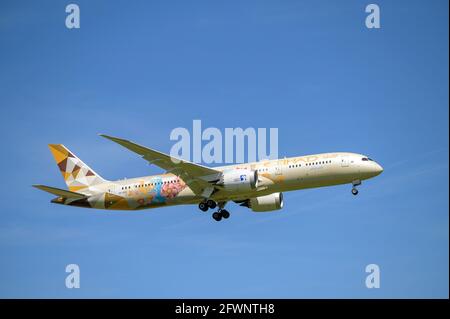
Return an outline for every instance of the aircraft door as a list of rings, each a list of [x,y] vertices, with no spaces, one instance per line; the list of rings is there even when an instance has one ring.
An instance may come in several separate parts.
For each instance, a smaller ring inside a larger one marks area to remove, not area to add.
[[[121,188],[119,188],[114,184],[110,184],[112,185],[108,186],[107,192],[111,194],[116,194],[116,192]]]
[[[279,160],[277,163],[276,167],[275,165],[275,175],[282,175],[282,164],[283,166],[282,160]]]
[[[349,160],[348,156],[342,156],[341,159],[341,167],[348,167],[349,165]]]

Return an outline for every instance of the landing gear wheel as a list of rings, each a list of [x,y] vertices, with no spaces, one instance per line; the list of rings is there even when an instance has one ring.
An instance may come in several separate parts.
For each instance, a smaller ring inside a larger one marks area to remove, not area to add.
[[[202,202],[200,202],[198,206],[201,211],[206,212],[209,208],[207,204],[208,203]]]
[[[217,205],[215,201],[211,200],[207,200],[206,203],[208,207],[209,208],[213,209],[216,208]]]
[[[223,218],[222,217],[221,213],[217,212],[214,212],[212,215],[213,219],[217,221],[219,221]]]
[[[228,219],[230,217],[230,213],[226,210],[221,210],[220,214],[221,214],[224,219]]]
[[[355,195],[359,194],[358,193],[358,190],[355,188],[352,189],[352,194]]]

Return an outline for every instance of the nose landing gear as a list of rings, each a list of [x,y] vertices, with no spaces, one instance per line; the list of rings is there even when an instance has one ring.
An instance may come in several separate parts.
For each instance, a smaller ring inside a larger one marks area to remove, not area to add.
[[[356,180],[352,182],[353,187],[352,188],[351,193],[352,191],[352,194],[356,196],[359,192],[357,188],[355,187],[361,185],[361,181],[360,180]]]

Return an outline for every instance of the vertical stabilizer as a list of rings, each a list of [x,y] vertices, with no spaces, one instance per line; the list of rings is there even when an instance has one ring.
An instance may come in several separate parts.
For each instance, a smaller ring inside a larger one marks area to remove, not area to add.
[[[96,173],[88,166],[71,152],[62,144],[49,144],[49,147],[62,174],[65,181],[70,191],[75,192],[79,191],[94,185],[106,182],[101,176]]]

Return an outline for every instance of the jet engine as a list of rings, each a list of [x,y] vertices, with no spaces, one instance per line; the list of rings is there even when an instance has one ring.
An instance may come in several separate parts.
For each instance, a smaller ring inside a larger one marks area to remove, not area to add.
[[[252,211],[257,212],[265,212],[269,211],[278,210],[282,208],[283,206],[283,194],[281,193],[272,193],[274,194],[252,198],[240,205],[246,206],[252,209]]]
[[[223,186],[225,190],[230,191],[250,191],[256,189],[258,182],[258,172],[250,170],[242,169],[236,169],[232,170],[223,172],[220,180],[217,184]]]

